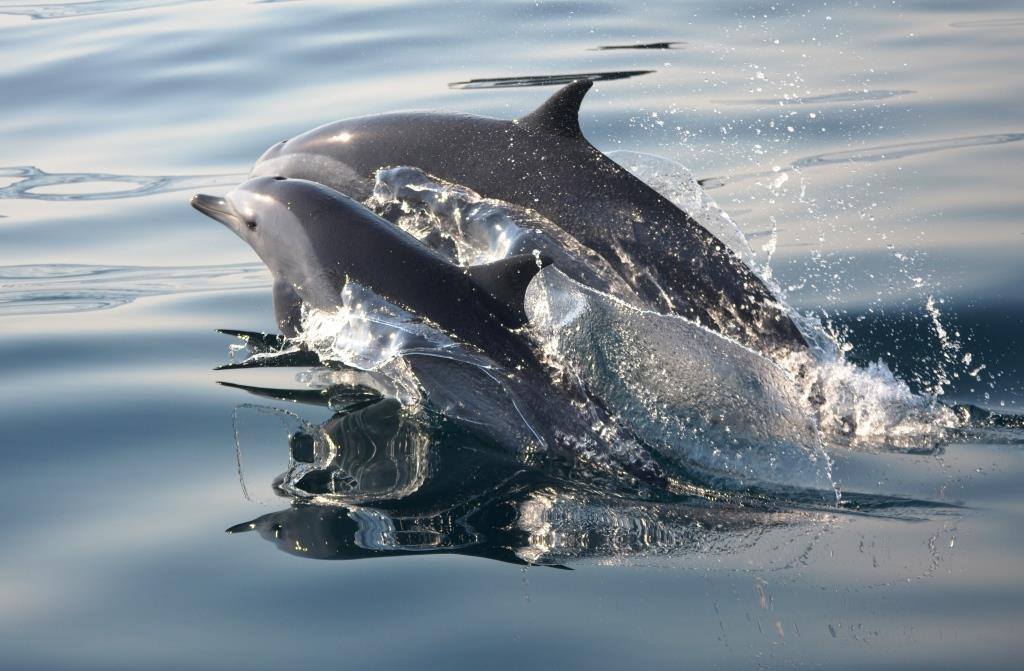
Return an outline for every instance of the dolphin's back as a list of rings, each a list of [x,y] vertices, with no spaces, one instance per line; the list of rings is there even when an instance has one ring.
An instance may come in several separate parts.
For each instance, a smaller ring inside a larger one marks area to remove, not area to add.
[[[470,115],[423,112],[399,112],[349,119],[328,124],[271,147],[257,163],[253,172],[307,178],[362,199],[371,194],[374,172],[383,167],[407,165],[470,188],[484,195],[535,210],[605,258],[641,297],[661,311],[681,314],[766,353],[807,347],[804,338],[762,281],[726,247],[691,217],[591,145],[579,131],[577,110],[590,82],[578,82],[562,90],[537,111],[517,122]]]
[[[541,266],[532,255],[511,258],[483,266],[459,267],[438,254],[412,235],[375,214],[355,200],[319,183],[288,179],[289,198],[296,215],[305,222],[305,231],[315,255],[316,274],[333,279],[328,283],[338,288],[333,294],[340,300],[340,288],[349,278],[370,289],[387,300],[432,322],[449,334],[488,353],[496,353],[500,363],[518,366],[533,358],[528,346],[510,332],[525,323],[523,300],[526,286]]]

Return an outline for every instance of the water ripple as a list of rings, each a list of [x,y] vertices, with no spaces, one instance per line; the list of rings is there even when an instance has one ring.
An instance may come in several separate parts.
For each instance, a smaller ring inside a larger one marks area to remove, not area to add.
[[[823,164],[854,162],[872,162],[899,159],[917,155],[953,149],[1002,144],[1024,140],[1024,133],[1003,133],[986,135],[970,136],[881,146],[863,149],[826,153],[800,159],[792,164],[797,168]]]
[[[137,197],[170,192],[220,186],[232,186],[245,179],[245,174],[189,175],[180,176],[166,175],[147,176],[98,173],[48,173],[34,166],[0,167],[0,178],[19,178],[13,182],[0,188],[0,199],[30,199],[52,201],[73,201],[108,200]],[[73,193],[42,192],[42,189],[67,187],[71,185],[94,185],[91,190],[87,189]],[[109,190],[96,189],[97,185],[111,183],[132,185],[128,188]]]
[[[268,283],[268,275],[261,263],[243,264],[178,267],[147,267],[62,264],[0,266],[0,315],[53,314],[102,310],[130,303],[141,297],[262,287]]]
[[[961,21],[950,23],[950,27],[964,29],[1000,29],[1024,26],[1024,17],[1014,17],[1010,18],[996,18],[980,20]]]
[[[791,95],[786,95],[780,98],[736,99],[713,100],[714,103],[726,105],[794,105],[826,104],[846,102],[865,102],[881,100],[893,97],[913,94],[917,91],[909,90],[852,90],[843,92],[804,97]]]
[[[918,155],[948,150],[1011,143],[1024,139],[1024,133],[1003,133],[962,137],[870,147],[861,149],[831,152],[801,158],[788,165],[777,169],[739,174],[729,177],[713,177],[700,180],[701,185],[706,189],[718,188],[726,184],[764,177],[790,170],[798,170],[825,165],[860,162],[867,163],[901,159]]]
[[[54,19],[123,12],[193,3],[201,0],[94,0],[85,2],[76,2],[53,4],[29,4],[0,7],[0,14],[27,16],[33,19]]]

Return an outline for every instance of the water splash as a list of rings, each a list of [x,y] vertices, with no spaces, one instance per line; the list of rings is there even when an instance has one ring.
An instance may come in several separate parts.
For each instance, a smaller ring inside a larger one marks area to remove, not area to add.
[[[774,485],[829,491],[833,489],[829,462],[811,418],[806,414],[794,384],[780,367],[758,354],[681,317],[641,311],[572,281],[551,265],[540,272],[527,289],[526,311],[547,356],[572,370],[590,391],[644,442],[680,468],[700,471],[720,485],[724,479],[731,485]]]
[[[963,424],[963,418],[951,407],[941,404],[935,396],[915,393],[880,360],[863,367],[848,362],[841,354],[814,362],[791,360],[786,367],[800,372],[794,378],[806,409],[813,417],[826,445],[869,451],[932,451],[947,442]]]
[[[946,334],[933,304],[928,311],[939,340],[941,360],[936,372],[941,382],[925,394],[915,394],[880,361],[863,368],[850,363],[844,356],[852,347],[827,325],[811,315],[804,315],[791,308],[787,310],[811,345],[810,354],[795,353],[780,362],[799,390],[805,413],[814,418],[816,426],[826,444],[868,450],[928,450],[940,445],[963,426],[962,416],[937,401],[960,346]],[[771,287],[777,296],[784,297],[785,293],[773,279],[769,264],[774,246],[774,233],[763,248],[768,258],[761,264],[755,257],[743,232],[725,212],[720,209],[684,166],[661,157],[631,152],[613,152],[610,156],[679,207],[726,244]],[[875,154],[870,150],[859,152],[841,152],[798,161],[792,165],[806,167],[820,162],[837,161],[847,156],[866,158]],[[946,146],[926,142],[916,150],[931,151]],[[990,142],[1013,141],[1004,136],[986,136]],[[777,178],[788,168],[763,173]],[[772,231],[776,231],[776,222],[772,221]]]
[[[571,277],[582,283],[634,304],[641,303],[632,290],[602,256],[591,250],[550,221],[533,211],[501,201],[485,198],[465,187],[447,182],[414,168],[398,167],[380,170],[376,173],[373,194],[366,202],[367,206],[388,218],[457,265],[464,266],[484,264],[522,254],[544,255]]]
[[[341,306],[332,311],[303,308],[298,344],[316,353],[321,361],[337,363],[360,370],[378,372],[397,389],[397,397],[404,405],[415,406],[424,402],[417,379],[406,360],[407,356],[432,356],[456,361],[486,370],[494,366],[493,362],[460,346],[438,329],[421,321],[417,316],[391,303],[355,282],[349,281],[341,293]]]

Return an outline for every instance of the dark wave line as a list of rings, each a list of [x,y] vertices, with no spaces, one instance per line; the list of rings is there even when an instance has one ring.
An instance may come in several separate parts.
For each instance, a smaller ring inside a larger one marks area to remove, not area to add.
[[[1010,18],[999,18],[979,20],[963,21],[949,23],[950,27],[962,29],[999,29],[1003,28],[1024,26],[1024,17],[1012,17]]]
[[[792,164],[796,168],[814,165],[853,162],[872,162],[897,159],[939,151],[962,148],[1002,144],[1024,140],[1024,133],[1005,133],[951,138],[881,146],[863,149],[826,153],[800,159]]]
[[[714,103],[733,106],[746,105],[777,105],[782,106],[820,104],[828,104],[846,102],[867,102],[881,100],[893,97],[914,94],[915,90],[866,90],[862,91],[850,91],[804,97],[744,99],[713,100]]]
[[[603,45],[592,48],[591,50],[596,51],[621,50],[670,50],[683,48],[687,42],[673,41],[667,41],[665,42],[659,42],[643,43],[623,45]]]
[[[623,79],[634,77],[655,72],[655,70],[630,70],[628,71],[618,71],[525,76],[471,79],[466,81],[448,83],[449,88],[456,89],[476,89],[527,87],[561,85],[588,78],[592,81],[605,81]]]

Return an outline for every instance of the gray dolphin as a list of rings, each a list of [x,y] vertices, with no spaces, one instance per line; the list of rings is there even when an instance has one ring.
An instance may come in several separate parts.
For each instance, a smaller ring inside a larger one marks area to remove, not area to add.
[[[578,118],[580,104],[593,82],[584,80],[567,85],[533,112],[515,121],[462,114],[426,112],[398,112],[348,119],[328,124],[271,146],[255,164],[251,175],[280,175],[316,181],[358,198],[369,197],[375,171],[385,166],[413,166],[448,181],[462,184],[484,195],[534,209],[605,259],[639,295],[660,310],[686,316],[767,354],[807,348],[802,334],[762,281],[723,244],[688,215],[591,145],[582,135]]]
[[[464,268],[455,266],[409,234],[382,219],[350,197],[314,182],[278,177],[263,177],[250,180],[222,198],[198,194],[191,201],[195,208],[227,226],[252,246],[274,275],[274,300],[276,317],[285,335],[295,335],[301,305],[329,310],[337,307],[348,276],[394,304],[428,319],[447,332],[496,358],[500,363],[514,369],[534,358],[522,340],[509,333],[526,322],[522,296],[528,283],[547,260],[526,254],[483,265]]]
[[[515,398],[512,405],[534,437],[562,456],[583,457],[613,471],[622,469],[647,483],[664,486],[667,478],[646,451],[624,434],[618,441],[606,441],[590,416],[576,405],[578,390],[557,386],[529,343],[516,331],[525,324],[524,292],[530,280],[548,260],[527,253],[485,265],[461,267],[449,262],[411,235],[371,212],[357,201],[329,187],[306,180],[258,176],[228,193],[226,198],[197,194],[191,200],[193,207],[227,226],[254,249],[273,274],[275,311],[281,330],[295,335],[302,305],[331,311],[342,303],[342,291],[349,279],[439,327],[443,332],[480,351],[502,367],[498,375],[473,365],[462,365],[433,356],[406,356],[420,382],[443,396],[447,390],[432,378],[451,380],[453,363],[468,389],[495,383]],[[617,453],[591,456],[604,443],[611,442]],[[461,389],[449,389],[440,404],[454,407],[461,404],[449,395]],[[490,420],[485,405],[473,420],[485,424]]]

